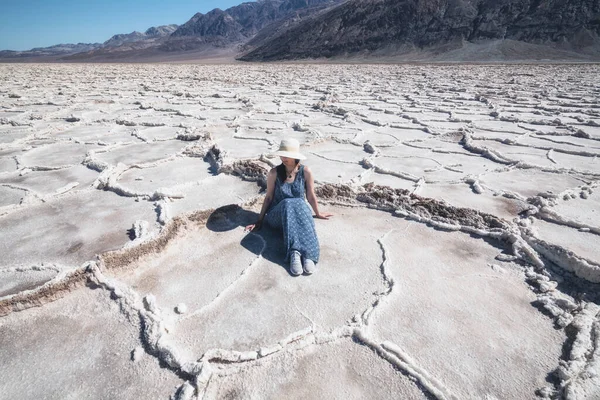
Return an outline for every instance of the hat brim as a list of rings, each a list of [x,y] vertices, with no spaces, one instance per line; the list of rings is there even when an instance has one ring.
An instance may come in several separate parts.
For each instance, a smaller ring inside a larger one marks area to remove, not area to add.
[[[296,152],[281,151],[277,151],[271,154],[275,155],[273,156],[278,156],[296,159],[303,160],[307,159],[306,158],[306,157],[300,153]]]

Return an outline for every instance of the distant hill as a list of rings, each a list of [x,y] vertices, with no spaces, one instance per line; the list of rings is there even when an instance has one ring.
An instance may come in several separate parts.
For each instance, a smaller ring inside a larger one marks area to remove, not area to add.
[[[103,43],[103,47],[116,47],[125,44],[139,41],[156,39],[169,36],[171,34],[178,28],[178,25],[173,24],[171,25],[167,25],[156,27],[152,27],[148,29],[143,33],[135,31],[128,34],[118,34],[113,36],[108,40]]]
[[[488,52],[493,51],[498,58],[536,59],[543,58],[584,58],[597,59],[600,53],[600,0],[350,0],[324,13],[314,16],[270,39],[240,58],[246,61],[266,61],[316,58],[369,56],[388,57],[396,55],[424,56],[443,59],[443,53],[452,52],[452,57],[460,59],[461,52],[474,59],[490,59]]]
[[[91,51],[101,47],[103,45],[99,43],[80,43],[76,44],[60,44],[43,48],[35,48],[25,51],[16,51],[6,50],[0,51],[0,59],[15,59],[15,60],[31,58],[57,57],[82,52]]]
[[[15,60],[22,60],[33,59],[33,61],[43,61],[45,58],[49,60],[57,60],[64,57],[76,54],[87,54],[104,49],[116,48],[128,43],[138,43],[138,45],[145,44],[146,47],[157,40],[168,36],[177,29],[178,25],[166,25],[162,26],[149,28],[143,33],[135,31],[128,34],[118,34],[113,36],[108,40],[103,43],[96,43],[90,44],[86,43],[70,44],[61,44],[43,48],[36,48],[25,51],[14,51],[8,50],[0,51],[0,59]]]

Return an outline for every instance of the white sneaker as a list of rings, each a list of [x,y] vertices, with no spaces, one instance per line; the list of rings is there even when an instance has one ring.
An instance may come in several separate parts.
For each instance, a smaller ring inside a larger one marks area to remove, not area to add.
[[[297,251],[292,251],[290,259],[290,272],[293,276],[297,276],[301,274],[302,274],[303,271],[301,261],[301,256],[299,252]]]
[[[307,259],[305,257],[303,265],[303,269],[305,274],[310,275],[315,272],[316,268],[316,266],[313,260]]]

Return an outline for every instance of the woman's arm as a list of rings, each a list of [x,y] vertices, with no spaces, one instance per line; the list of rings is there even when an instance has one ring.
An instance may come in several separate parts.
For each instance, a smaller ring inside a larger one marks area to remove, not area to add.
[[[272,168],[269,172],[267,176],[267,188],[266,193],[261,210],[259,216],[258,221],[254,224],[246,226],[245,231],[257,231],[261,229],[263,220],[267,210],[273,199],[275,187],[276,173],[276,168]]]
[[[330,219],[328,218],[334,215],[330,213],[320,213],[318,206],[317,198],[314,191],[314,178],[311,170],[306,166],[304,166],[304,174],[306,182],[306,191],[307,199],[312,208],[315,213],[316,218],[325,219]]]

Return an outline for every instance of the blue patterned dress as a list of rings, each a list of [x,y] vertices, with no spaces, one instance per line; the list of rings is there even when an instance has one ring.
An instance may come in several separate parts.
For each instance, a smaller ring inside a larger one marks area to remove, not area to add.
[[[280,181],[279,177],[276,178],[274,197],[265,216],[265,220],[271,227],[283,230],[284,242],[286,250],[285,262],[289,262],[290,256],[293,250],[299,251],[302,257],[312,260],[316,263],[319,261],[320,250],[311,208],[305,199],[305,187],[304,166],[300,165],[294,181],[290,183]]]

